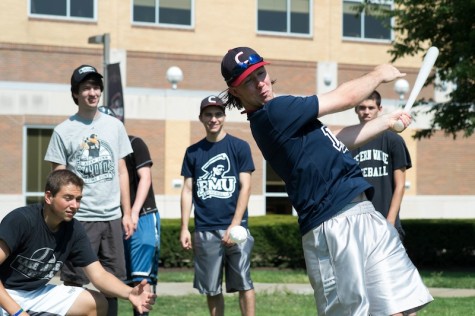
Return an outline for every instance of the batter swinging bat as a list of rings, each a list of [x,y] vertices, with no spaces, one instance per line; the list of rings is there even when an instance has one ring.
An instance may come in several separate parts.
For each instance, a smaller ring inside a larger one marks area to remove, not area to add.
[[[439,52],[438,47],[432,46],[428,50],[421,67],[412,90],[405,106],[404,109],[405,112],[409,112],[411,109],[414,103],[424,84],[427,79],[438,56]],[[404,125],[402,121],[398,120],[393,127],[396,131],[400,132],[404,130]]]

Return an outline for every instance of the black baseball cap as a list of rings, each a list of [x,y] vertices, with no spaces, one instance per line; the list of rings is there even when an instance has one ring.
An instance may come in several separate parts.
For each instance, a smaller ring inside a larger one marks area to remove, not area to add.
[[[73,71],[73,73],[71,77],[71,86],[77,86],[89,76],[96,76],[102,79],[103,77],[97,70],[95,67],[88,65],[81,65]]]
[[[218,97],[214,95],[210,95],[202,100],[200,107],[200,115],[201,115],[204,109],[211,106],[215,106],[221,108],[225,113],[225,105],[223,101]]]
[[[222,75],[228,86],[237,86],[250,74],[256,69],[270,63],[269,62],[265,62],[263,58],[254,50],[248,47],[235,47],[237,48],[230,49],[222,59],[221,67],[221,71]]]

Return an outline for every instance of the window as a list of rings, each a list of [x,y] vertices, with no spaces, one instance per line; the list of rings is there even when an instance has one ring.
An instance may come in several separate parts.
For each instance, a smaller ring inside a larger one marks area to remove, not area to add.
[[[149,23],[163,25],[168,25],[189,27],[193,26],[192,15],[194,0],[133,0],[133,22]]]
[[[289,215],[293,214],[293,208],[286,192],[285,188],[285,184],[283,181],[275,172],[267,162],[265,162],[265,175],[266,173],[265,180],[266,214],[285,214]]]
[[[273,32],[297,35],[311,35],[310,23],[311,2],[310,0],[258,0],[258,12],[257,14],[258,32]]]
[[[361,1],[355,0],[343,0],[343,37],[352,38],[382,40],[386,41],[391,39],[391,19],[382,16],[382,11],[391,10],[392,1],[379,1],[379,4],[371,4],[362,12],[358,14],[358,7],[361,3]]]
[[[30,0],[30,15],[36,15],[54,17],[79,18],[80,19],[95,19],[96,17],[95,11],[96,5],[96,0]]]
[[[24,150],[25,154],[24,163],[26,170],[24,170],[24,182],[26,200],[26,204],[37,203],[43,201],[44,189],[47,175],[51,172],[51,163],[44,160],[44,158],[53,130],[52,128],[46,127],[26,127],[25,131],[26,137],[25,136],[26,141]]]

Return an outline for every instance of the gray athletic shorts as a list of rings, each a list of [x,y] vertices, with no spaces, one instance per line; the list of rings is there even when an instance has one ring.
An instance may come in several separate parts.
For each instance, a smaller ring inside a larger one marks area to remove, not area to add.
[[[423,283],[417,270],[409,258],[395,228],[378,212],[374,208],[370,201],[355,203],[350,203],[335,216],[318,227],[304,235],[302,239],[308,275],[313,288],[319,316],[328,315],[357,315],[386,316],[405,311],[417,311],[433,299]]]
[[[107,271],[113,274],[118,278],[122,280],[126,280],[125,255],[123,242],[124,238],[121,219],[116,219],[118,220],[91,222],[81,222],[85,229],[93,250],[97,255],[100,262]],[[70,261],[66,261],[61,271],[61,280],[64,282],[71,282],[80,285],[85,285],[90,282],[80,267],[75,267]]]
[[[22,307],[24,311],[28,311],[30,315],[34,314],[49,315],[65,315],[74,303],[78,297],[85,289],[78,287],[72,287],[61,285],[56,285],[48,284],[36,290],[31,291],[19,290],[7,290],[10,296]],[[0,316],[8,316],[9,314],[0,308]]]
[[[255,241],[248,231],[248,237],[245,242],[228,247],[224,246],[221,240],[226,230],[215,230],[213,231],[203,231],[195,232],[193,241],[195,274],[194,277],[194,288],[198,289],[200,293],[212,296],[222,293],[223,266],[225,271],[226,291],[229,293],[233,292],[250,290],[254,288],[250,275],[250,266],[252,249]]]

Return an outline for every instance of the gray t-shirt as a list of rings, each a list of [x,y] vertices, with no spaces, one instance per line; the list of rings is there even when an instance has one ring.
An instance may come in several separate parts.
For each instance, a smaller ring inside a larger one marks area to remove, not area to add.
[[[65,166],[83,179],[85,183],[80,208],[74,218],[82,221],[107,221],[121,218],[120,199],[120,189],[118,169],[118,161],[133,152],[125,128],[120,120],[104,114],[100,113],[93,121],[82,118],[77,113],[55,127],[45,156],[45,160]]]

